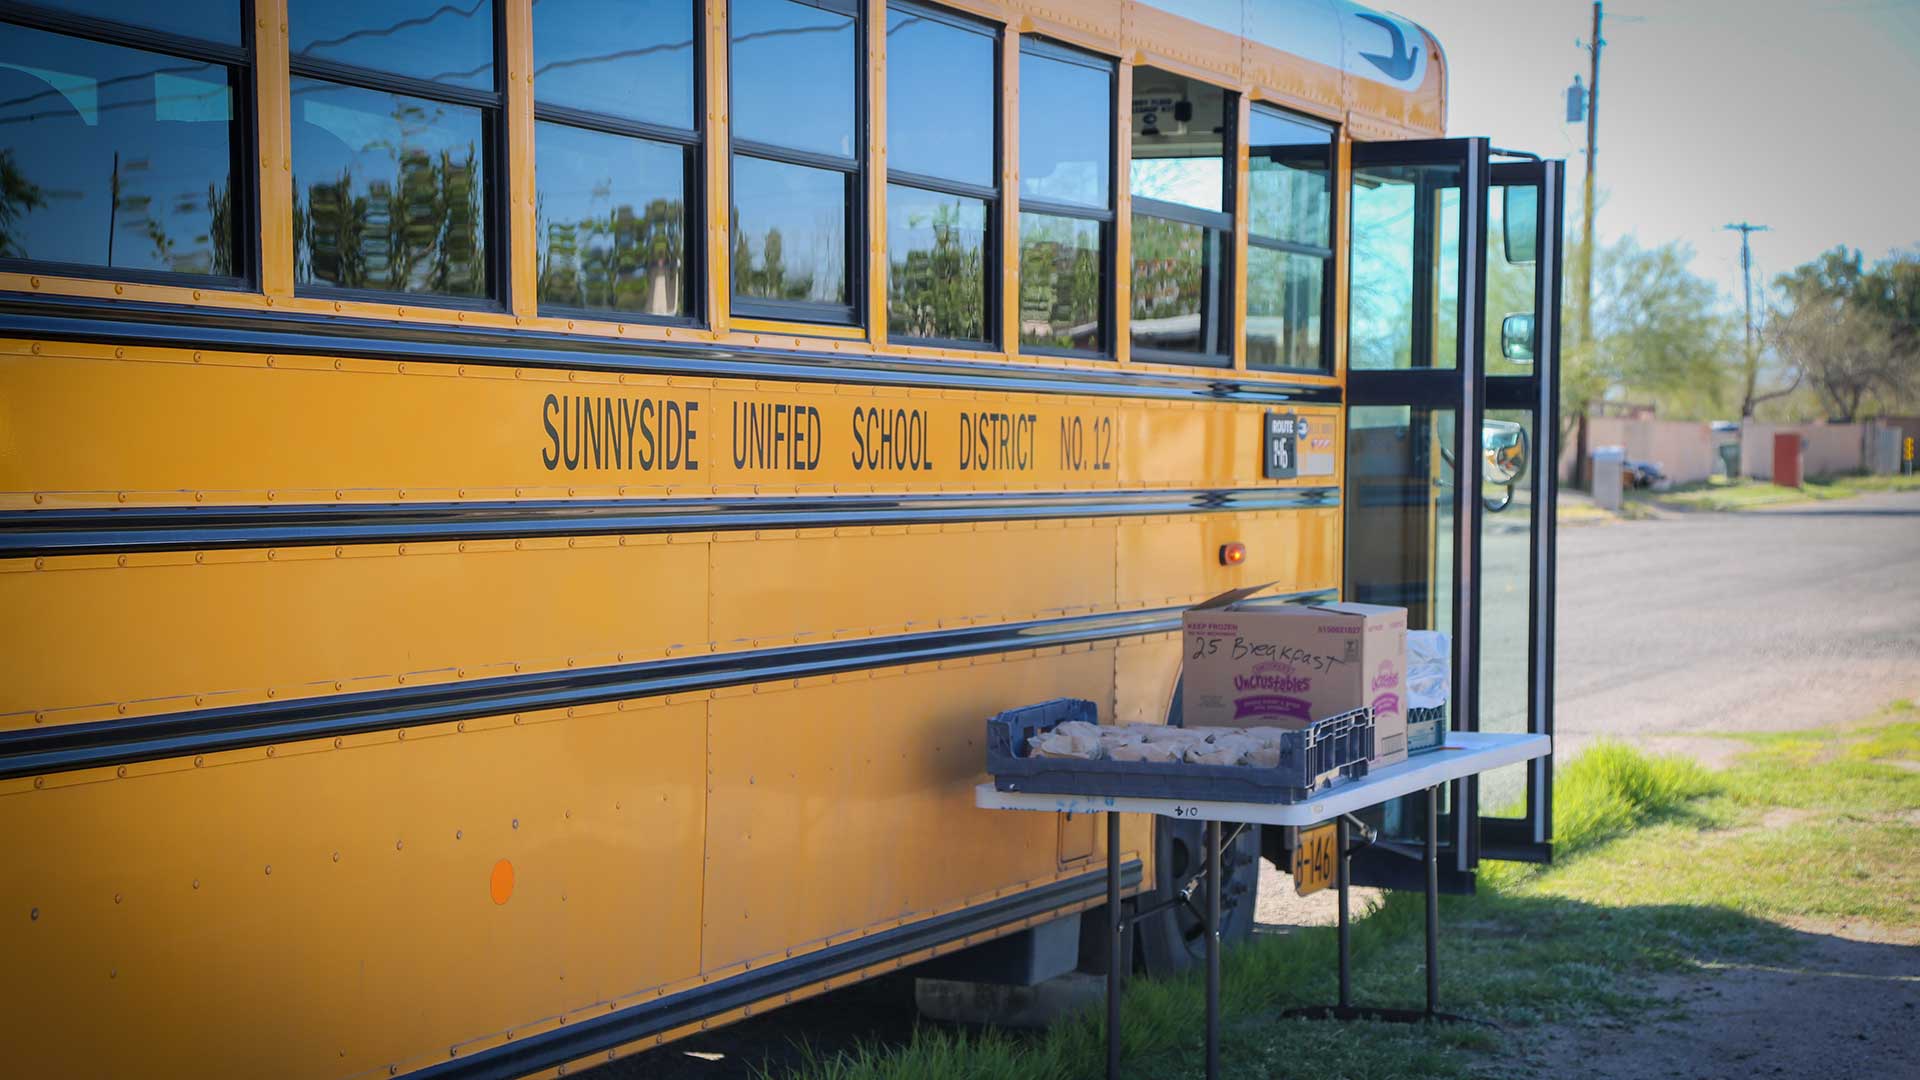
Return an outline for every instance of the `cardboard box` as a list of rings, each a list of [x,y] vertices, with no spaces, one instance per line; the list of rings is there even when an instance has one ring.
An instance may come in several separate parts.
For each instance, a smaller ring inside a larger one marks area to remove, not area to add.
[[[1374,767],[1405,761],[1408,751],[1405,689],[1407,616],[1404,608],[1352,603],[1276,606],[1239,606],[1250,590],[1237,590],[1187,611],[1184,616],[1183,713],[1186,726],[1299,726],[1361,706],[1372,707],[1376,719]]]
[[[1408,709],[1407,737],[1409,754],[1435,750],[1444,744],[1447,730],[1447,709],[1444,705],[1439,707],[1413,708]]]

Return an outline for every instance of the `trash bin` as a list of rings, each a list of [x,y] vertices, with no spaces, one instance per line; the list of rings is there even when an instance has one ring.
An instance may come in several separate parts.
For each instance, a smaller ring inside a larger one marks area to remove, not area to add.
[[[1601,508],[1617,511],[1621,509],[1623,500],[1623,472],[1625,457],[1624,448],[1619,446],[1603,446],[1592,449],[1592,496],[1595,504]]]
[[[1741,453],[1740,445],[1736,442],[1730,442],[1717,447],[1727,480],[1734,480],[1738,478],[1740,473]]]

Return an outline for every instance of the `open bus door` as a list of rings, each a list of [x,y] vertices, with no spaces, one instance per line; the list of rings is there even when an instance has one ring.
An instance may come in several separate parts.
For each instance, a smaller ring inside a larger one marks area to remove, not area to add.
[[[1350,600],[1406,606],[1411,629],[1442,629],[1452,638],[1449,725],[1452,729],[1552,733],[1554,522],[1563,184],[1562,162],[1533,160],[1496,163],[1486,139],[1356,143],[1352,153],[1345,594]],[[1547,861],[1551,848],[1551,757],[1448,785],[1440,804],[1441,886],[1445,891],[1471,891],[1479,858]],[[1352,861],[1355,884],[1420,889],[1425,871],[1387,844],[1360,851]],[[1381,839],[1417,846],[1425,834],[1425,798],[1402,799],[1372,812]]]

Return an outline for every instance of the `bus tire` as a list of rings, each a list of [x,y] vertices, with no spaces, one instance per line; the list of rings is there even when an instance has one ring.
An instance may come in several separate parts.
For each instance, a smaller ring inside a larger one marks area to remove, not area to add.
[[[1136,952],[1142,971],[1155,976],[1174,975],[1204,963],[1206,945],[1202,915],[1206,901],[1206,881],[1199,876],[1190,902],[1135,924]],[[1223,840],[1241,827],[1240,835],[1230,844],[1223,844],[1222,861],[1225,871],[1221,896],[1221,933],[1223,946],[1231,946],[1250,937],[1255,917],[1261,850],[1259,825],[1222,824]],[[1204,858],[1204,823],[1156,817],[1154,890],[1135,899],[1138,910],[1163,903],[1196,877]]]

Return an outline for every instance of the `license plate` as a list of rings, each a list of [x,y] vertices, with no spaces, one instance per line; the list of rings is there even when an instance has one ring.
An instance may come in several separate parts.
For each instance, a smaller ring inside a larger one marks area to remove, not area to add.
[[[1337,863],[1336,827],[1332,822],[1321,825],[1301,830],[1293,856],[1291,871],[1298,895],[1307,896],[1333,885]]]

